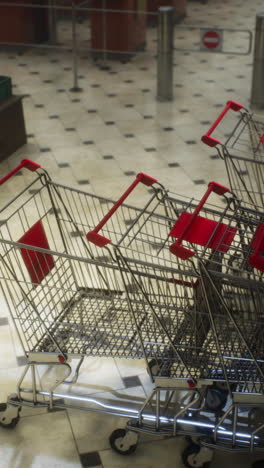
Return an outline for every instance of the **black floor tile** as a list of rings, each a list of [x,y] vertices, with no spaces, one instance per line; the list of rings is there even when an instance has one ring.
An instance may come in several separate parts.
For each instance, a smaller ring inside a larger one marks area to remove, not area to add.
[[[26,356],[17,356],[16,358],[17,364],[19,367],[28,364],[28,358],[27,360]]]
[[[217,154],[213,155],[210,155],[210,159],[215,160],[216,159],[220,159],[220,156]]]
[[[103,159],[107,160],[114,159],[114,156],[112,155],[103,155],[103,157],[102,155]]]
[[[80,180],[76,181],[79,183],[77,184],[83,185],[90,184],[90,181],[86,179],[82,179],[84,180]]]
[[[141,386],[141,382],[138,376],[131,376],[127,377],[123,377],[122,379],[124,383],[126,388],[137,387],[137,386]]]
[[[80,454],[80,460],[83,467],[84,468],[94,467],[99,466],[102,464],[99,452],[88,452],[90,453],[86,453]]]
[[[8,317],[0,317],[0,326],[8,325],[9,321],[8,322]]]
[[[70,231],[70,236],[73,238],[79,237],[83,236],[83,233],[80,231],[72,231],[71,233]]]
[[[51,150],[51,148],[45,147],[41,148],[40,147],[40,152],[50,152]]]
[[[205,183],[207,182],[203,179],[196,179],[198,180],[193,180],[194,184],[199,185],[207,184]]]

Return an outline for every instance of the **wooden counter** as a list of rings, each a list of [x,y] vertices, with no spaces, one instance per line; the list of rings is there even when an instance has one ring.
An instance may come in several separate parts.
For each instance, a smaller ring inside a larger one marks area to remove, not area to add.
[[[0,102],[0,160],[5,159],[27,142],[26,132],[24,118],[22,102],[23,96],[12,96],[5,100]]]

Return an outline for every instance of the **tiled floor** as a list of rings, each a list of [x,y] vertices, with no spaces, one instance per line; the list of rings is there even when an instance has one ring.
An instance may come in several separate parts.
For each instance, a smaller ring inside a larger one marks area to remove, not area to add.
[[[72,93],[72,57],[70,51],[33,50],[17,51],[13,49],[0,51],[1,75],[12,76],[14,94],[26,94],[23,102],[28,139],[28,143],[0,165],[0,171],[3,175],[16,166],[25,157],[40,163],[56,181],[111,198],[118,197],[134,179],[135,174],[141,171],[149,174],[174,191],[189,196],[201,197],[210,179],[227,184],[225,171],[221,160],[215,157],[215,151],[204,146],[199,140],[229,98],[249,106],[251,89],[252,55],[214,54],[176,50],[174,60],[174,102],[162,103],[156,101],[156,29],[149,26],[147,38],[147,55],[133,57],[129,62],[108,61],[107,65],[94,61],[83,51],[79,58],[79,84],[82,88],[82,93]],[[0,428],[1,468],[103,467],[108,468],[161,468],[182,467],[181,452],[186,442],[180,439],[154,440],[145,435],[135,454],[125,458],[113,453],[107,440],[112,430],[126,424],[121,418],[87,413],[76,410],[47,411],[23,409],[20,422],[13,431]],[[82,367],[77,392],[88,395],[99,394],[133,401],[145,396],[152,387],[143,362],[108,358],[88,358]],[[183,24],[218,26],[254,30],[255,16],[263,7],[263,2],[258,0],[210,0],[206,6],[197,1],[188,1],[188,14]],[[0,322],[0,400],[5,403],[7,394],[15,392],[17,379],[26,362],[4,303],[1,299]],[[196,49],[199,38],[198,30],[189,30],[175,27],[175,48]],[[250,467],[248,458],[217,453],[211,467]],[[30,181],[31,173],[14,178],[16,184],[7,184],[0,192],[1,204],[9,201],[12,195]],[[225,34],[224,50],[235,52],[247,47],[245,33]],[[88,22],[78,24],[78,39],[81,46],[85,47],[89,38]],[[66,21],[59,24],[59,41],[69,45],[70,23]],[[135,203],[141,205],[142,199],[135,194]],[[228,128],[218,133],[223,139]]]

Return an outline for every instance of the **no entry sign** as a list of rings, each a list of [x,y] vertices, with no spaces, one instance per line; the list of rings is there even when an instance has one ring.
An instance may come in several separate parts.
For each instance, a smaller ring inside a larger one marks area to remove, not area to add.
[[[221,51],[222,49],[223,35],[223,31],[221,30],[214,30],[210,29],[206,30],[201,28],[200,33],[200,50],[217,51]]]

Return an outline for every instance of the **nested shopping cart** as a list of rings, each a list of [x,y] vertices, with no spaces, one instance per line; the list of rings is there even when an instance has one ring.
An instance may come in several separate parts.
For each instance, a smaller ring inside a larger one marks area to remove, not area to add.
[[[263,208],[264,197],[264,120],[257,116],[242,105],[232,100],[227,102],[225,107],[207,133],[202,137],[202,141],[210,147],[216,147],[219,155],[224,160],[227,172],[229,183],[232,189],[237,195],[241,199],[254,205],[256,210]],[[218,130],[221,131],[219,139],[213,137],[211,133]],[[229,110],[232,110],[237,113],[238,119],[234,119],[234,113],[231,117]],[[220,123],[224,125],[216,129]],[[223,134],[223,127],[225,129]]]
[[[40,165],[24,159],[20,165],[0,181],[4,183],[23,166],[35,173],[32,182],[1,210],[0,241],[0,271],[1,287],[28,362],[18,383],[16,395],[10,395],[6,404],[0,404],[0,424],[4,427],[15,427],[19,420],[19,413],[22,406],[75,408],[122,416],[128,420],[126,429],[117,429],[110,436],[110,445],[122,455],[135,451],[139,432],[170,435],[187,435],[197,439],[190,442],[182,455],[186,467],[208,466],[214,448],[254,451],[264,447],[263,423],[260,418],[263,407],[264,361],[263,330],[263,260],[261,254],[264,222],[259,212],[242,207],[227,188],[212,182],[200,202],[171,194],[153,178],[141,173],[117,202],[54,183]],[[144,402],[137,406],[97,399],[73,392],[85,356],[95,356],[144,359],[154,383],[153,389]],[[37,381],[37,369],[42,366],[64,369],[66,374],[45,390]],[[124,203],[131,192],[141,183],[153,189],[145,206],[140,208]],[[208,197],[214,194],[225,201],[222,205],[208,205]],[[25,383],[30,376],[30,385]]]

